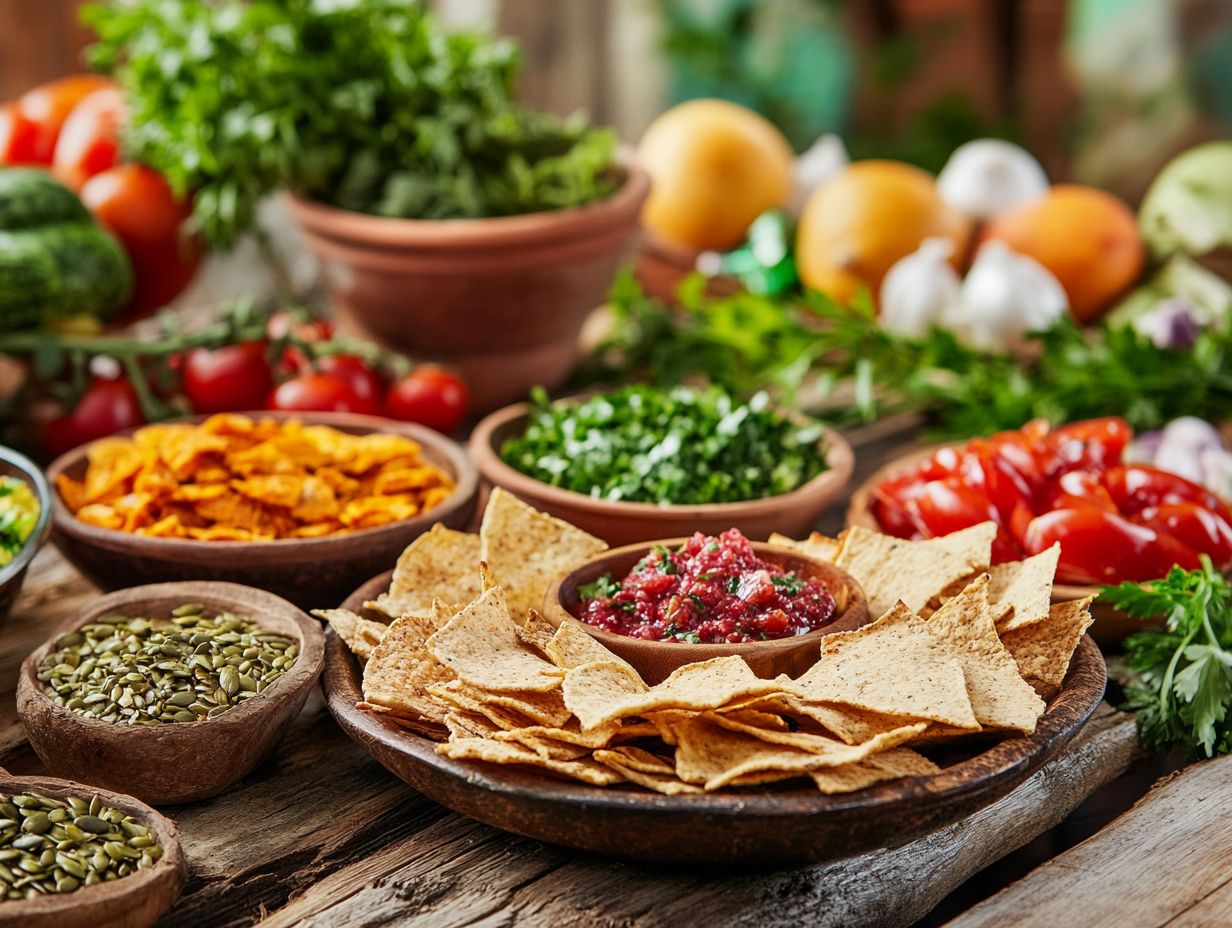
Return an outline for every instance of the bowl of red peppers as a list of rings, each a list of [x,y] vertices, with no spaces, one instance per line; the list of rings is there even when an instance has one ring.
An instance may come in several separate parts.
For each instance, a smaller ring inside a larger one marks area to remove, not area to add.
[[[1064,600],[1092,594],[1094,586],[1159,579],[1174,565],[1196,570],[1204,553],[1222,568],[1232,567],[1232,506],[1205,486],[1175,472],[1127,458],[1126,451],[1134,437],[1132,428],[1120,418],[1101,418],[1055,427],[1042,420],[1031,421],[1020,429],[918,452],[900,459],[876,472],[853,496],[847,524],[861,524],[898,537],[914,539],[937,537],[992,519],[999,527],[993,551],[994,563],[1026,558],[1059,543],[1061,550],[1053,599]],[[1100,631],[1107,637],[1142,626],[1108,619]]]

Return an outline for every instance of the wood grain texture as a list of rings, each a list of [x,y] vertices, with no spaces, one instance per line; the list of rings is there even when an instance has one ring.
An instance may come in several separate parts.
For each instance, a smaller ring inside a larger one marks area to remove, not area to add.
[[[1232,755],[1193,765],[1158,783],[1136,806],[1094,836],[1054,859],[951,923],[952,928],[990,928],[994,926],[1051,926],[1065,923],[1080,911],[1084,928],[1228,925],[1232,920],[1232,828],[1228,827],[1223,803],[1232,789]]]
[[[318,692],[290,726],[279,752],[221,797],[169,810],[179,824],[190,877],[183,896],[159,925],[213,928],[292,926],[496,925],[537,924],[628,926],[707,923],[717,925],[908,925],[967,878],[1059,822],[1095,789],[1118,776],[1137,759],[1132,720],[1104,705],[1063,756],[993,806],[892,853],[871,854],[829,865],[748,875],[703,873],[615,862],[504,834],[445,810],[390,775],[328,718]],[[15,718],[13,688],[20,660],[62,623],[100,595],[50,547],[36,558],[25,590],[0,638],[0,764],[19,775],[44,772]],[[900,451],[916,424],[902,419],[849,434],[857,449],[857,480]],[[836,511],[820,528],[841,529],[842,511]]]

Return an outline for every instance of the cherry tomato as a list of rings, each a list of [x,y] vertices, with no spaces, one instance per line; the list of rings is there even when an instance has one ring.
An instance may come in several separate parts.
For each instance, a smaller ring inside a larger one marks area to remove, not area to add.
[[[231,411],[248,411],[262,409],[273,384],[273,375],[266,356],[267,346],[265,342],[251,341],[226,346],[212,350],[195,347],[184,356],[182,374],[184,392],[196,413],[211,413]]]
[[[1132,437],[1132,430],[1122,418],[1109,417],[1078,422],[1056,428],[1048,437],[1047,445],[1051,454],[1052,472],[1067,471],[1075,468],[1100,470],[1120,463],[1122,452]]]
[[[33,146],[34,163],[51,165],[56,144],[63,125],[75,107],[88,95],[100,89],[115,86],[112,81],[98,75],[83,74],[65,77],[37,86],[18,99],[17,106],[25,116],[37,126],[38,131]]]
[[[1131,518],[1135,523],[1166,533],[1199,552],[1208,554],[1216,565],[1226,565],[1232,562],[1232,526],[1225,519],[1203,507],[1192,503],[1171,503],[1156,507],[1149,507]]]
[[[75,447],[121,430],[141,425],[145,420],[135,391],[127,378],[107,378],[95,377],[90,382],[75,407],[69,411],[51,420],[45,425],[43,435],[44,449],[50,456],[58,456]]]
[[[1227,504],[1202,486],[1173,473],[1142,465],[1129,465],[1110,469],[1104,474],[1104,484],[1120,511],[1127,514],[1134,514],[1146,508],[1170,503],[1193,502],[1215,513],[1232,524],[1232,513]]]
[[[143,165],[123,164],[101,172],[87,180],[80,190],[81,199],[98,220],[120,239],[132,260],[135,276],[135,290],[126,315],[134,317],[146,314],[164,306],[187,287],[197,269],[201,254],[201,243],[186,230],[191,210],[188,203],[176,199],[169,185],[159,173]]]
[[[74,190],[79,190],[89,178],[116,165],[120,154],[119,133],[126,111],[121,93],[116,87],[105,87],[88,95],[72,111],[64,123],[56,143],[52,163],[52,173],[57,179]]]
[[[15,103],[7,103],[0,107],[0,165],[23,165],[38,164],[39,126],[27,117]]]
[[[913,502],[920,522],[932,536],[942,536],[990,520],[997,521],[998,514],[992,504],[982,492],[965,484],[961,477],[949,477],[942,480],[931,481],[923,485],[919,498]]]
[[[872,490],[870,504],[874,516],[883,531],[897,537],[910,539],[923,537],[923,528],[920,524],[913,508],[915,502],[922,494],[926,481],[916,473],[909,474],[884,482]]]
[[[1117,505],[1103,484],[1102,476],[1092,471],[1076,470],[1061,475],[1054,484],[1050,485],[1042,495],[1042,511],[1066,508],[1094,507],[1112,512],[1119,512]]]
[[[267,408],[278,410],[340,412],[361,413],[365,411],[365,402],[356,395],[348,383],[326,374],[308,373],[289,380],[274,388],[267,400]]]
[[[327,355],[318,359],[316,366],[319,372],[345,382],[365,407],[358,411],[375,416],[380,413],[384,384],[382,379],[372,367],[360,357],[353,355]]]
[[[385,414],[391,418],[419,423],[444,433],[455,432],[467,414],[470,402],[469,391],[464,381],[455,375],[434,366],[425,365],[415,369],[390,387],[385,398]]]
[[[1190,570],[1199,566],[1197,551],[1167,533],[1133,523],[1118,514],[1091,507],[1050,511],[1033,519],[1025,531],[1023,542],[1027,555],[1039,553],[1060,542],[1061,552],[1057,575],[1058,581],[1082,584],[1113,584],[1125,581],[1142,581],[1164,577],[1174,564]]]
[[[978,439],[969,443],[966,455],[970,462],[967,466],[970,473],[970,485],[982,485],[984,493],[999,515],[998,522],[1005,526],[1017,505],[1029,505],[1032,497],[1032,490],[1026,480],[1002,455],[998,446],[991,441]]]

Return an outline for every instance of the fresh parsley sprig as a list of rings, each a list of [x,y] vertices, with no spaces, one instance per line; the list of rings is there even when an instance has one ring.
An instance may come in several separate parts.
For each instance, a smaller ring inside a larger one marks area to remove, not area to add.
[[[1146,748],[1162,751],[1178,745],[1195,757],[1232,753],[1232,720],[1228,719],[1232,700],[1232,585],[1214,568],[1209,558],[1203,555],[1201,569],[1190,571],[1175,568],[1163,579],[1141,584],[1126,583],[1104,589],[1101,598],[1129,615],[1142,618],[1167,616],[1165,629],[1142,631],[1126,639],[1126,662],[1136,678],[1127,689],[1127,707],[1137,711],[1140,736]]]

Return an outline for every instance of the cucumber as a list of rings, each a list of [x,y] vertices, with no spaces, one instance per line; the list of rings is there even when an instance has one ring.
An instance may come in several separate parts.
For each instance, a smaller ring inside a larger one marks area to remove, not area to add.
[[[0,230],[17,230],[59,222],[93,223],[89,212],[76,195],[55,180],[45,171],[33,168],[0,168]]]

